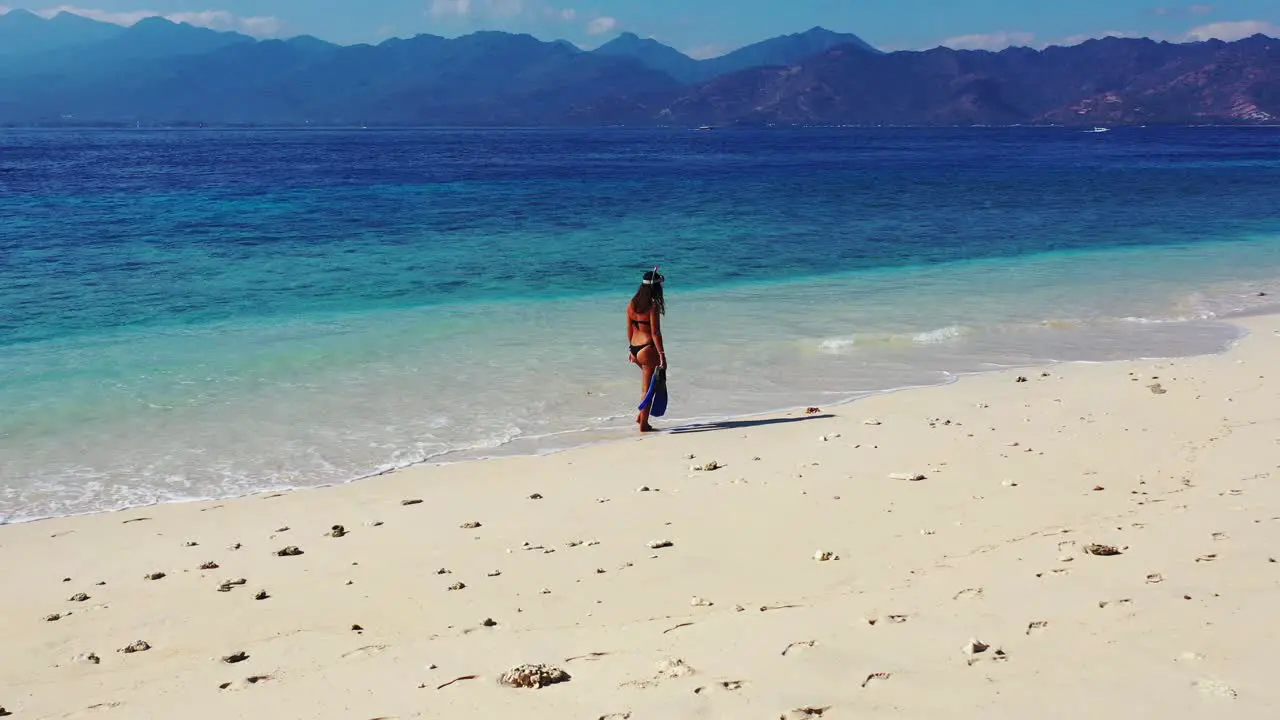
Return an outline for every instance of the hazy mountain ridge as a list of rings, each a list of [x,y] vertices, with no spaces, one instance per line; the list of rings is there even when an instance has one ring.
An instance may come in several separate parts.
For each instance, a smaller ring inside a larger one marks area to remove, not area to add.
[[[426,35],[369,45],[339,46],[306,36],[285,40],[264,40],[151,18],[126,29],[65,14],[48,19],[16,11],[0,17],[0,91],[0,123],[156,123],[368,125],[835,124],[963,125],[984,124],[1266,123],[1280,118],[1280,42],[1260,35],[1236,42],[1158,43],[1151,40],[1108,38],[1071,47],[1013,48],[996,53],[942,49],[882,54],[856,37],[816,29],[761,42],[710,60],[694,60],[658,42],[627,34],[591,52],[562,41],[544,42],[530,36],[487,31],[452,39]]]
[[[1217,41],[1183,44],[1159,43],[1144,39],[1105,38],[1070,47],[1053,47],[1040,51],[1016,47],[996,53],[945,49],[875,55],[848,48],[832,49],[787,68],[759,68],[721,77],[660,102],[651,97],[644,110],[623,111],[616,102],[599,108],[615,122],[666,122],[678,124],[893,124],[906,125],[1228,123],[1262,123],[1280,118],[1280,41],[1261,35],[1231,43]]]
[[[593,51],[599,54],[633,57],[652,68],[667,73],[679,81],[691,84],[707,81],[719,76],[761,66],[789,65],[828,49],[843,46],[853,46],[877,55],[881,52],[855,35],[832,32],[822,28],[813,28],[805,32],[777,37],[740,48],[721,56],[699,60],[690,57],[653,39],[642,39],[632,33],[625,33]]]

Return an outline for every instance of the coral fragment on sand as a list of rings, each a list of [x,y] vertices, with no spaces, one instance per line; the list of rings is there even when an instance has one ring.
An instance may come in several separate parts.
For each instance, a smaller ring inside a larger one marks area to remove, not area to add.
[[[1092,543],[1084,547],[1084,553],[1097,556],[1114,556],[1122,554],[1120,550],[1113,546]]]
[[[556,684],[567,682],[571,679],[571,675],[559,668],[541,664],[525,664],[504,672],[499,679],[500,684],[513,688],[534,689],[540,689]]]

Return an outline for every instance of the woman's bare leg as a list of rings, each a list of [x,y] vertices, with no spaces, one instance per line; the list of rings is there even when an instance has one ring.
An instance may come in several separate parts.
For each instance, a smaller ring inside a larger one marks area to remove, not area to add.
[[[656,366],[646,364],[642,366],[642,392],[641,397],[642,401],[647,396],[649,387],[651,383]],[[653,429],[649,423],[650,411],[648,405],[637,415],[637,422],[642,432],[652,431]]]

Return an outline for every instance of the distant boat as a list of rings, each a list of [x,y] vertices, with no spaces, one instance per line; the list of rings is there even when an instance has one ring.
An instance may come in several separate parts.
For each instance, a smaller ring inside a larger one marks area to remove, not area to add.
[[[708,125],[703,125],[698,128],[696,128],[700,131],[708,131],[716,129],[712,126]]]
[[[1083,132],[1092,134],[1097,133],[1105,133],[1110,131],[1110,128],[1100,127],[1094,127],[1093,129],[1084,131]]]

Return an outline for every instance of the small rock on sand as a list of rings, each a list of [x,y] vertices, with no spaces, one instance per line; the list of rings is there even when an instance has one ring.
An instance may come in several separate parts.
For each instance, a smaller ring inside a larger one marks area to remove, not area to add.
[[[269,598],[271,596],[264,589],[255,594],[254,599],[257,600],[264,600]]]
[[[724,466],[714,460],[702,465],[696,465],[691,467],[691,471],[704,472],[711,472],[720,469]]]
[[[47,622],[55,622],[60,620],[65,616],[60,613],[54,613],[49,615],[45,616],[44,620]]]
[[[401,506],[411,506],[421,504],[424,502],[420,499],[407,499],[401,501]]]
[[[92,652],[85,653],[82,653],[76,656],[73,661],[77,664],[86,665],[98,665],[101,661],[98,655]]]
[[[889,476],[890,479],[895,480],[913,482],[918,482],[928,478],[923,474],[917,473],[894,473]]]
[[[961,648],[963,653],[970,656],[976,655],[984,652],[989,649],[989,645],[984,643],[976,639],[972,638],[965,643],[965,645]]]
[[[814,553],[814,561],[824,562],[838,560],[839,558],[834,552],[820,550]]]
[[[675,658],[670,658],[659,663],[657,669],[657,673],[660,678],[666,678],[673,679],[691,676],[695,673],[694,669],[681,659]]]
[[[1098,556],[1113,556],[1120,555],[1121,551],[1115,547],[1101,544],[1092,543],[1085,546],[1082,550],[1087,554]]]
[[[337,538],[341,538],[345,536],[347,532],[344,526],[339,524],[332,526],[331,530],[325,535],[328,537]]]
[[[883,424],[880,420],[873,418],[869,418],[865,420],[864,419],[863,424],[867,426],[879,426]]]
[[[89,594],[84,593],[78,593],[67,599],[71,602],[87,602],[90,598]]]
[[[660,549],[673,547],[674,543],[669,540],[653,540],[648,543],[648,547],[651,549]]]
[[[220,566],[215,562],[210,561],[202,564],[199,569],[202,570],[209,570],[218,569]]]
[[[464,522],[460,527],[463,529],[476,529],[482,526],[480,522],[474,521]]]
[[[480,623],[484,627],[489,628],[496,627],[499,623],[491,618],[487,618]]]
[[[461,582],[458,582],[451,585],[447,588],[450,591],[458,591],[462,590],[466,588],[465,584]]]
[[[241,651],[222,657],[221,662],[229,664],[236,664],[246,660],[250,657],[246,652]]]
[[[696,607],[708,607],[713,606],[713,602],[703,598],[695,596],[690,601],[691,606]]]
[[[504,672],[499,679],[500,684],[513,688],[540,689],[551,685],[570,681],[571,677],[568,673],[559,668],[541,664],[525,664]]]
[[[295,546],[288,546],[277,551],[275,554],[280,557],[292,557],[304,554],[302,550]]]
[[[117,651],[117,652],[125,654],[131,654],[148,651],[152,647],[145,641],[139,640]]]

